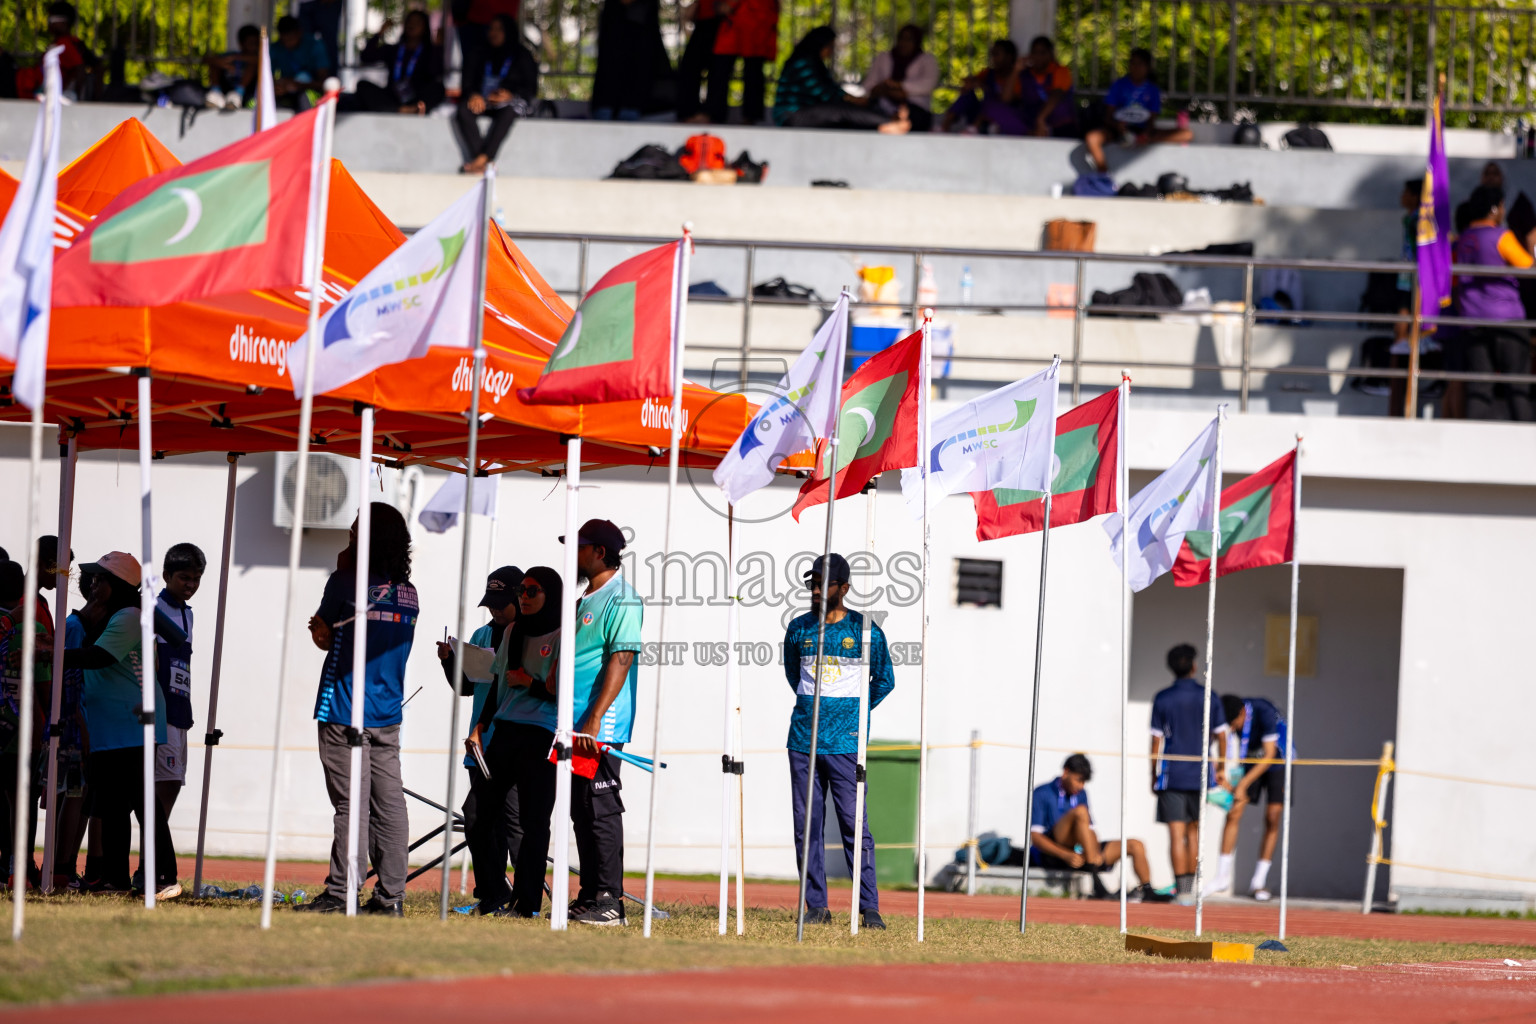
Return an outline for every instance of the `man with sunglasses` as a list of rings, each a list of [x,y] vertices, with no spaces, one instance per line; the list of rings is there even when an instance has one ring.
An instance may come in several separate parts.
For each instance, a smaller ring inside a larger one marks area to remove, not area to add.
[[[587,588],[577,604],[574,644],[574,746],[586,756],[598,755],[597,741],[620,748],[630,740],[635,711],[643,610],[640,597],[620,572],[621,554],[626,542],[621,530],[609,520],[592,519],[583,524],[576,537],[578,578]],[[623,901],[623,810],[618,758],[602,752],[594,779],[572,775],[571,817],[580,861],[580,889],[570,909],[570,920],[600,926],[626,925]]]
[[[806,795],[808,776],[813,767],[810,737],[817,663],[816,643],[824,607],[825,625],[821,671],[820,708],[814,764],[816,779],[809,810],[810,849],[807,875],[805,923],[830,925],[822,837],[827,790],[831,790],[845,855],[851,874],[856,831],[863,844],[860,885],[861,927],[885,929],[878,909],[873,840],[869,831],[867,813],[856,829],[854,814],[858,766],[859,696],[867,664],[869,676],[869,707],[871,711],[894,689],[894,675],[885,637],[879,625],[872,625],[868,661],[862,655],[863,616],[844,607],[850,587],[850,567],[845,557],[832,552],[825,565],[819,557],[804,577],[812,609],[791,621],[786,632],[783,655],[787,681],[797,695],[787,742],[791,778],[796,857],[799,861],[807,825]]]

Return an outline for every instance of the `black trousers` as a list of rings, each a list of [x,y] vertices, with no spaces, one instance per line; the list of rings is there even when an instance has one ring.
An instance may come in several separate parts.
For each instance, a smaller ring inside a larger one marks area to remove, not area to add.
[[[498,722],[486,755],[491,777],[485,782],[486,808],[490,817],[491,845],[505,844],[504,834],[510,820],[521,828],[520,841],[513,855],[514,873],[511,897],[515,910],[527,914],[541,911],[555,796],[556,766],[547,760],[554,737],[551,731],[526,723]],[[477,889],[481,886],[479,866],[476,862]],[[493,807],[503,809],[501,814],[492,813]],[[494,879],[484,884],[494,887]],[[500,882],[505,885],[504,870]]]
[[[845,102],[825,104],[797,110],[784,122],[787,127],[829,129],[862,130],[874,130],[891,119],[876,110]]]
[[[1528,333],[1511,329],[1485,327],[1468,331],[1463,337],[1463,354],[1466,371],[1493,374],[1527,374],[1531,372],[1531,345]],[[1527,384],[1510,384],[1468,381],[1465,385],[1467,419],[1529,421],[1536,419],[1533,412],[1532,387]]]
[[[742,60],[743,97],[742,110],[743,123],[750,125],[759,124],[763,119],[765,108],[765,60],[760,58],[715,54],[711,58],[706,101],[707,113],[713,123],[722,124],[728,121],[730,84],[737,59]]]
[[[0,806],[4,811],[3,819],[4,835],[0,837],[0,883],[13,872],[17,851],[12,849],[16,816],[18,809],[14,806],[17,777],[17,764],[15,752],[0,754],[0,785],[4,791],[0,796]],[[21,852],[29,878],[37,885],[41,877],[31,854],[36,845],[35,841],[39,802],[44,787],[38,773],[38,759],[34,757],[31,778],[31,798],[26,809],[28,814],[27,837]]]
[[[475,876],[474,897],[491,907],[507,900],[506,870],[509,863],[515,864],[522,834],[516,791],[498,803],[488,789],[488,781],[475,764],[468,767],[470,791],[462,806],[466,838]],[[493,826],[499,816],[502,820],[502,838],[497,838]],[[501,815],[496,814],[496,807],[501,807]]]
[[[477,118],[462,101],[456,109],[455,119],[470,159],[483,155],[493,162],[518,117],[512,107],[491,108],[487,107],[484,115],[491,118],[491,126],[489,132],[482,136]]]
[[[91,752],[88,775],[93,795],[92,816],[101,819],[102,857],[102,880],[115,888],[128,889],[132,880],[129,867],[131,840],[131,816],[139,819],[141,842],[144,834],[143,791],[143,751],[138,746]],[[162,833],[160,825],[165,816],[159,812],[149,826],[156,829],[156,882],[167,884],[177,879],[175,852],[170,843],[168,825]]]
[[[711,60],[719,24],[718,18],[696,20],[677,68],[677,117],[679,121],[686,121],[700,111],[700,88],[707,72],[712,83],[714,78],[711,68]]]
[[[580,863],[579,902],[595,899],[600,892],[606,892],[616,899],[623,899],[623,806],[621,794],[620,760],[605,752],[601,758],[595,778],[589,780],[572,774],[572,821]]]

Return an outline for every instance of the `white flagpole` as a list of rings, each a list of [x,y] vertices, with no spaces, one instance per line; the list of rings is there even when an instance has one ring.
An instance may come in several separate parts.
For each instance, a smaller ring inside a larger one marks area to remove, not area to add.
[[[1130,384],[1130,378],[1123,371],[1119,389],[1117,419],[1117,466],[1118,506],[1120,510],[1122,545],[1120,593],[1121,607],[1121,722],[1119,835],[1122,846],[1119,867],[1120,909],[1120,933],[1125,934],[1128,929],[1128,882],[1127,865],[1129,861],[1127,830],[1127,810],[1129,783],[1128,753],[1129,739],[1128,710],[1129,690],[1131,597],[1127,540],[1129,535],[1128,519],[1130,498],[1126,427]]]
[[[1038,738],[1038,723],[1043,662],[1042,662],[1051,511],[1052,495],[1048,489],[1044,497],[1041,560],[1031,715],[1025,792],[1026,796],[1026,812],[1032,797],[1036,765]],[[1026,848],[1023,884],[1021,888],[1020,919],[1020,933],[1025,933],[1027,926],[1027,908],[1028,852]]]
[[[140,633],[141,649],[140,670],[143,734],[143,803],[140,821],[140,844],[145,909],[154,909],[158,878],[155,833],[156,804],[155,797],[156,739],[155,719],[156,694],[154,614],[157,598],[154,588],[156,577],[153,560],[152,523],[151,463],[153,456],[151,430],[152,412],[150,371],[146,368],[138,370],[138,447],[141,495],[141,582]]]
[[[358,506],[354,552],[355,589],[352,628],[353,644],[350,728],[347,735],[349,749],[346,914],[350,917],[357,915],[358,891],[362,883],[362,871],[359,861],[361,802],[362,749],[365,726],[365,685],[367,654],[367,620],[371,550],[371,510],[372,452],[374,432],[374,411],[372,405],[362,405],[359,411],[361,416],[358,474]]]
[[[916,935],[918,943],[925,940],[925,921],[927,810],[926,792],[928,761],[927,732],[927,687],[929,675],[929,628],[930,552],[931,540],[929,495],[932,376],[931,363],[931,309],[925,309],[922,330],[922,385],[920,395],[920,457],[922,492],[921,614],[919,669],[919,760],[917,846],[917,912]]]
[[[481,381],[487,355],[483,344],[484,300],[488,256],[489,222],[494,200],[494,168],[487,165],[482,182],[482,195],[478,221],[480,236],[475,273],[474,304],[471,320],[473,356],[464,502],[457,629],[460,642],[455,647],[450,705],[450,724],[440,896],[440,919],[446,921],[449,911],[455,812],[455,788],[463,757],[458,753],[461,703],[458,687],[463,677],[464,647],[469,629],[470,596],[469,592],[473,510],[478,467],[478,440]]]
[[[850,934],[858,934],[861,909],[861,884],[864,810],[866,786],[870,677],[873,665],[872,652],[872,639],[873,609],[872,604],[863,611],[863,625],[861,631],[861,654],[864,664],[863,678],[860,686],[857,733],[857,751],[855,781],[854,842],[852,866],[852,898],[850,920]],[[875,474],[865,491],[866,501],[866,535],[865,550],[872,554],[875,546],[876,504],[879,475]]]
[[[60,812],[57,794],[58,782],[58,755],[62,698],[64,651],[71,575],[72,519],[77,448],[77,438],[71,437],[60,445],[61,465],[57,552],[57,567],[54,614],[54,648],[52,656],[52,689],[48,721],[47,808],[42,876],[44,893],[51,892],[54,875],[53,867],[56,857],[58,816]]]
[[[231,563],[233,527],[239,453],[232,452],[227,455],[228,467],[224,523],[209,699],[205,737],[203,773],[192,896],[201,896],[208,807],[211,783],[211,767],[215,749],[222,735],[216,725],[226,619],[228,585]]]
[[[574,680],[576,588],[577,577],[578,495],[580,484],[581,438],[574,436],[566,439],[566,504],[562,579],[571,592],[563,597],[561,611],[561,643],[558,663],[556,748],[558,753],[555,798],[552,832],[554,847],[551,887],[550,928],[556,931],[567,930],[568,922],[572,774],[570,757],[574,722]]]
[[[1225,403],[1218,408],[1214,457],[1212,462],[1210,507],[1211,523],[1211,554],[1209,570],[1208,614],[1201,740],[1201,771],[1198,818],[1198,835],[1195,886],[1196,913],[1195,932],[1197,939],[1203,932],[1203,874],[1204,824],[1210,767],[1210,708],[1213,685],[1213,662],[1214,628],[1219,557],[1221,546],[1220,520],[1222,484],[1223,431],[1226,409]]]
[[[676,280],[674,284],[674,312],[671,385],[673,394],[670,415],[670,438],[667,493],[665,510],[661,588],[661,602],[658,621],[658,637],[662,654],[657,663],[652,752],[655,767],[651,775],[647,821],[646,866],[643,937],[651,936],[654,898],[656,816],[662,771],[661,748],[663,705],[663,675],[666,659],[667,578],[665,568],[671,549],[674,501],[677,488],[683,402],[683,367],[688,289],[692,243],[692,222],[684,222]]]
[[[729,888],[732,821],[732,777],[736,772],[738,762],[734,756],[733,717],[736,701],[735,694],[739,673],[734,654],[738,631],[736,599],[735,538],[734,533],[734,505],[728,505],[727,528],[728,528],[726,582],[727,616],[725,637],[728,661],[726,667],[722,754],[722,787],[720,869],[718,920],[718,935],[726,935],[729,915]]]
[[[1281,845],[1281,874],[1278,937],[1282,942],[1286,935],[1287,915],[1290,828],[1291,820],[1291,794],[1295,721],[1294,705],[1295,699],[1296,661],[1299,585],[1299,551],[1298,547],[1302,484],[1301,449],[1302,436],[1298,434],[1296,440],[1293,485],[1292,516],[1292,558],[1286,718],[1286,739],[1284,752],[1285,794],[1283,809]]]
[[[744,936],[744,890],[745,856],[744,793],[744,759],[742,743],[742,695],[738,676],[735,690],[731,741],[733,758],[741,765],[742,771],[735,772],[736,792],[737,860],[735,886],[736,908],[735,916],[737,936]],[[737,609],[738,618],[737,633],[739,637],[739,609]]]
[[[815,786],[825,629],[828,606],[827,593],[830,587],[830,559],[836,498],[836,475],[838,436],[841,416],[841,395],[848,340],[848,319],[845,314],[841,343],[834,372],[832,396],[833,420],[831,435],[827,440],[827,463],[832,469],[828,476],[827,518],[822,562],[821,601],[815,653],[811,724],[802,836],[797,907],[797,942],[803,942],[810,846],[813,840],[811,832],[812,802]],[[840,302],[846,306],[848,291],[845,285]],[[816,836],[813,841],[822,842],[822,837]]]
[[[306,333],[311,342],[305,345],[305,371],[301,397],[293,499],[294,523],[290,535],[288,568],[282,619],[279,625],[279,676],[274,709],[274,733],[260,927],[270,929],[275,879],[277,828],[280,806],[283,753],[282,748],[284,709],[301,550],[313,404],[313,383],[316,359],[320,305],[324,290],[323,262],[327,224],[335,103],[332,99],[320,115],[321,157],[313,187],[318,190],[314,221],[308,227],[314,250],[308,285],[309,303]]]

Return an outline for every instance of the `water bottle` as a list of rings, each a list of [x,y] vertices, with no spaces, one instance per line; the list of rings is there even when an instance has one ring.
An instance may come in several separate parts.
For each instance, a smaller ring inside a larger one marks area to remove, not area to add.
[[[971,306],[973,299],[974,282],[970,266],[965,264],[962,269],[960,284],[960,296],[961,304],[965,306]]]

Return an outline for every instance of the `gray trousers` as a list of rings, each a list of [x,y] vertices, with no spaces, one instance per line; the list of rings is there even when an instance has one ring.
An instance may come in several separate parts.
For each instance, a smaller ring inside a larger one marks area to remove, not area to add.
[[[364,729],[360,783],[359,854],[366,857],[377,874],[373,896],[387,902],[398,902],[403,898],[407,873],[408,817],[402,783],[399,753],[399,725]],[[326,891],[341,900],[347,897],[347,864],[350,762],[350,753],[344,725],[322,722],[318,724],[319,753],[334,814],[334,836]]]

